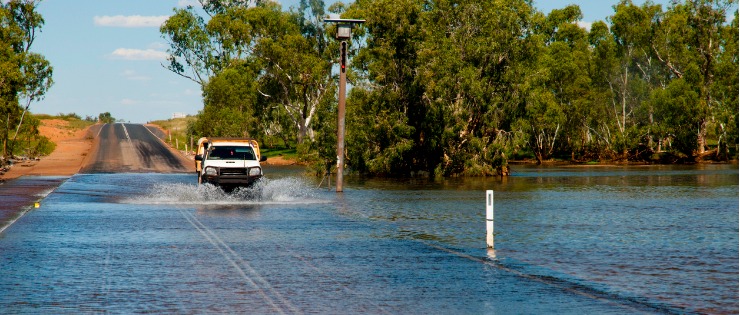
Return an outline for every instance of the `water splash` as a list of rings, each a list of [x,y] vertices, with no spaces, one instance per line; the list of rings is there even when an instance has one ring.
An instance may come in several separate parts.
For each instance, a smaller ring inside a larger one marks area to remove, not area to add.
[[[124,203],[141,204],[170,204],[193,205],[243,205],[266,204],[289,204],[322,203],[327,201],[316,198],[315,189],[299,178],[288,177],[273,180],[264,178],[251,187],[241,187],[227,193],[219,187],[208,184],[201,185],[180,183],[156,183],[149,190],[146,196],[139,196],[123,200]]]

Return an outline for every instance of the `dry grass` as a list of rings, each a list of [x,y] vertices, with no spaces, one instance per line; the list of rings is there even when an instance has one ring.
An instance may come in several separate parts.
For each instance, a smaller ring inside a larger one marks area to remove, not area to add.
[[[149,124],[153,124],[158,126],[162,128],[165,132],[169,132],[172,137],[164,140],[169,143],[173,147],[174,147],[179,145],[178,150],[184,150],[186,144],[190,145],[190,140],[187,136],[187,130],[188,124],[196,120],[196,116],[190,116],[183,118],[176,118],[165,120],[158,120],[149,122]],[[192,148],[188,148],[190,152]]]

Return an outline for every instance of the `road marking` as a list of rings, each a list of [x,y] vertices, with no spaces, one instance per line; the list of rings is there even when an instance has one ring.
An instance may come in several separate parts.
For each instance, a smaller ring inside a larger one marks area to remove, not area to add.
[[[99,138],[100,134],[102,131],[102,130],[107,124],[102,125],[104,126],[100,126],[99,130],[98,128],[98,134],[97,132],[96,138]]]
[[[276,244],[276,247],[283,251],[290,253],[293,257],[299,260],[305,264],[308,268],[313,269],[316,274],[322,276],[322,279],[327,279],[336,285],[341,289],[347,293],[358,297],[358,299],[362,299],[362,296],[357,292],[346,285],[336,280],[333,276],[329,275],[318,267],[310,262],[306,257],[302,256],[291,250]],[[382,306],[367,299],[364,301],[380,310],[378,313],[387,314],[393,314],[382,307]]]
[[[27,213],[33,209],[32,206],[25,206],[20,212],[17,217],[7,222],[5,226],[0,227],[0,234],[1,234],[8,228],[12,225]]]
[[[107,248],[106,257],[105,257],[103,270],[104,276],[104,283],[103,290],[102,294],[104,297],[102,304],[105,304],[106,310],[110,303],[111,279],[111,244],[110,239],[107,243]]]
[[[131,143],[131,139],[128,132],[127,131],[127,130],[124,123],[121,123],[121,127],[122,126],[125,133],[127,139],[129,143]]]
[[[30,205],[29,206],[23,207],[15,218],[7,222],[4,226],[0,226],[0,235],[8,228],[20,219],[27,213],[36,208]],[[63,181],[56,186],[49,190],[38,195],[40,198],[35,201],[34,204],[38,203],[45,198],[63,184],[69,179],[69,177]]]
[[[265,300],[280,314],[285,314],[285,310],[273,300],[263,288],[265,288],[281,303],[293,313],[302,313],[278,292],[263,278],[237,253],[232,249],[219,237],[193,215],[180,208],[181,213],[189,223],[199,231],[222,255],[237,271],[241,275],[243,279],[257,289]],[[247,275],[245,269],[253,276]]]
[[[466,259],[513,274],[520,277],[554,287],[567,292],[578,295],[617,307],[628,309],[632,313],[647,313],[646,309],[655,310],[673,313],[672,311],[661,307],[648,304],[630,299],[626,299],[603,292],[586,288],[576,285],[571,285],[565,281],[559,281],[550,279],[546,277],[530,274],[507,267],[496,260],[472,256],[434,243],[421,240],[417,241],[428,246],[457,256]]]
[[[144,125],[142,126],[151,134],[156,138],[163,142],[163,143],[165,142],[161,139],[150,130],[148,126]]]

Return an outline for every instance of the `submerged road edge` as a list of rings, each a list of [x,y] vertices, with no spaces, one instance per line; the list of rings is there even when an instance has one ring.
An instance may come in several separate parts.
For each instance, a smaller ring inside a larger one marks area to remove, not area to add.
[[[35,209],[37,202],[40,205],[43,200],[71,177],[67,176],[23,176],[18,178],[6,181],[0,185],[0,198],[4,201],[0,209],[0,236],[7,229],[20,219],[27,213]]]

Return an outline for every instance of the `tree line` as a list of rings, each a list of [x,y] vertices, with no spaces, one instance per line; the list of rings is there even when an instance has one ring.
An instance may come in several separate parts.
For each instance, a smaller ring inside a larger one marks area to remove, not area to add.
[[[48,152],[49,140],[39,135],[38,128],[40,121],[27,113],[31,103],[42,99],[46,92],[53,83],[52,76],[53,68],[43,55],[30,51],[36,37],[44,23],[44,19],[36,10],[39,1],[10,0],[0,2],[0,137],[2,141],[1,158],[5,158],[11,155],[41,152]],[[21,145],[21,138],[26,145]]]
[[[168,42],[170,57],[164,66],[175,73],[201,85],[204,105],[188,132],[196,136],[244,136],[296,145],[301,156],[321,171],[329,171],[335,162],[338,43],[333,37],[336,26],[323,21],[331,12],[345,18],[366,19],[366,23],[353,29],[348,76],[351,87],[347,101],[347,166],[358,173],[380,175],[478,176],[507,173],[508,161],[529,159],[539,163],[554,159],[582,162],[603,161],[693,162],[704,159],[726,160],[738,158],[738,12],[727,22],[728,10],[736,7],[736,0],[675,0],[666,9],[649,1],[642,5],[623,0],[613,6],[613,15],[584,28],[580,8],[574,5],[543,14],[529,0],[357,0],[350,4],[336,3],[327,8],[322,0],[301,0],[299,6],[286,11],[272,1],[202,0],[202,10],[191,7],[178,9],[159,29]]]
[[[30,51],[44,24],[44,19],[37,10],[40,0],[10,0],[0,2],[0,137],[2,144],[0,151],[0,161],[19,156],[34,157],[51,153],[56,145],[38,132],[42,119],[61,119],[69,121],[112,123],[117,120],[108,112],[100,113],[97,117],[87,116],[84,119],[75,113],[60,113],[55,116],[30,114],[29,109],[32,103],[42,100],[54,82],[52,78],[53,68],[41,53]]]

